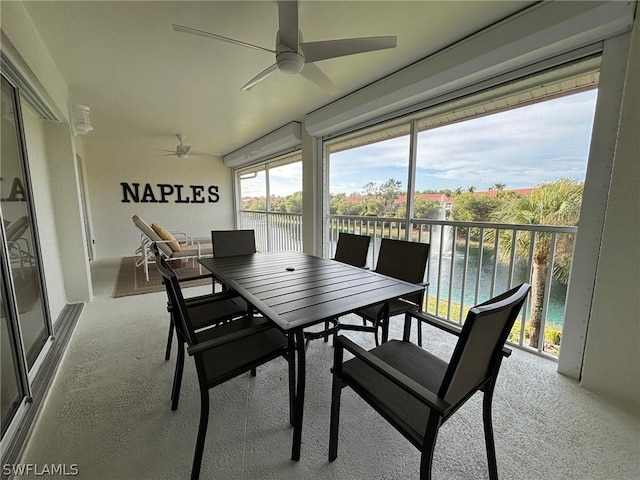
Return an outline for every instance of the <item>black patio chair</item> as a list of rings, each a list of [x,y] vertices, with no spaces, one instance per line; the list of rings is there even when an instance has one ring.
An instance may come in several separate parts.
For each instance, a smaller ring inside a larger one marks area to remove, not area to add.
[[[188,307],[192,307],[203,306],[210,302],[216,302],[217,306],[215,315],[198,315],[194,316],[194,328],[198,330],[236,318],[240,317],[248,313],[248,306],[244,300],[236,294],[224,293],[214,293],[185,298],[184,300]],[[169,321],[169,330],[165,352],[165,360],[168,361],[170,357],[175,328],[175,320],[173,316],[173,306],[170,298],[167,292],[167,310],[170,316]],[[157,245],[153,242],[149,248],[155,258],[156,263],[159,263],[162,256]],[[180,282],[186,282],[203,278],[211,278],[212,274],[205,274],[201,275],[177,279]],[[179,360],[176,364],[176,369],[182,368],[182,364]],[[178,348],[184,348],[183,344]]]
[[[338,239],[335,254],[333,259],[356,267],[365,267],[371,238],[370,236],[340,232]]]
[[[361,268],[365,268],[371,237],[368,236],[341,232],[339,235],[335,253],[333,260]],[[315,332],[304,332],[306,341],[305,346],[306,348],[310,341],[319,338],[323,338],[324,342],[328,342],[329,335],[335,335],[337,331],[338,319],[330,319],[325,321],[324,330]]]
[[[211,232],[213,251],[213,257],[224,257],[256,253],[255,238],[255,234],[254,230],[213,230]]]
[[[430,245],[426,243],[412,242],[384,238],[382,239],[375,272],[408,282],[425,286],[424,277],[429,254]],[[382,329],[382,342],[388,341],[389,318],[404,313],[406,320],[409,313],[421,311],[424,298],[424,290],[421,293],[379,304],[353,312],[363,319],[363,325],[357,325],[340,323],[337,329],[342,330],[369,331],[374,333],[376,345],[379,345],[378,330]],[[422,342],[421,332],[419,328],[419,346]],[[373,325],[367,325],[368,321]]]
[[[199,384],[201,403],[200,417],[191,475],[191,480],[199,478],[209,416],[209,389],[249,371],[255,373],[255,368],[281,356],[289,362],[290,423],[293,423],[294,367],[293,346],[286,336],[267,319],[249,314],[229,322],[224,322],[198,331],[194,320],[203,316],[215,317],[217,307],[224,304],[224,300],[196,306],[188,306],[183,297],[180,285],[174,272],[161,257],[156,265],[162,275],[172,305],[177,335],[181,342],[186,344],[188,354],[194,358]],[[176,410],[178,406],[181,378],[173,383],[177,387],[172,397],[172,410]],[[184,347],[178,348],[178,356],[184,356]],[[176,375],[182,376],[182,370],[176,370]]]
[[[433,453],[439,428],[477,391],[483,391],[483,417],[489,476],[494,480],[498,478],[492,422],[492,399],[497,377],[503,357],[509,356],[511,352],[504,344],[530,289],[529,284],[523,284],[471,309],[461,330],[451,329],[459,338],[449,363],[408,341],[392,340],[367,351],[343,336],[337,337],[334,356],[329,452],[329,461],[335,460],[337,456],[341,390],[348,385],[421,452],[420,480],[431,479]],[[344,349],[355,356],[351,359],[343,362]],[[419,313],[416,318],[423,321],[427,316]]]
[[[255,238],[255,231],[246,229],[244,230],[215,230],[211,231],[213,254],[214,257],[224,257],[251,254],[256,253]],[[227,291],[228,287],[222,283],[222,290]]]

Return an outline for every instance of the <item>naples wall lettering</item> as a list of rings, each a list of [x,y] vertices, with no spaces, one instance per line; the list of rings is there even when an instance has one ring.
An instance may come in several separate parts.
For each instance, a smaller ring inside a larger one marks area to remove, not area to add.
[[[14,177],[13,181],[11,182],[11,186],[9,190],[8,196],[0,198],[0,201],[5,202],[22,202],[26,201],[25,192],[23,185],[20,178]],[[4,179],[0,177],[0,181],[3,181]]]
[[[122,203],[168,203],[172,202],[177,203],[215,203],[219,201],[218,186],[214,185],[207,186],[199,185],[195,185],[165,184],[161,183],[153,185],[146,183],[145,184],[135,183],[121,182],[122,192]]]

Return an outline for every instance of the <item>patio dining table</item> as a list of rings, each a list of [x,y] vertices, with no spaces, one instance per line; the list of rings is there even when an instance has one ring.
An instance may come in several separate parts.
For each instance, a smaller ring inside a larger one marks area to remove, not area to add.
[[[197,260],[213,274],[216,279],[237,292],[256,310],[271,321],[288,336],[291,347],[295,350],[296,382],[294,393],[292,460],[300,460],[305,387],[305,352],[304,329],[366,307],[421,291],[424,287],[335,261],[297,252],[267,252],[218,258],[202,258]]]

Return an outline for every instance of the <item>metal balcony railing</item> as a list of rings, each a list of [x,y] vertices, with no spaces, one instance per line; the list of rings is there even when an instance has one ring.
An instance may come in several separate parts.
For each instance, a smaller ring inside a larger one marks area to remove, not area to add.
[[[462,324],[468,309],[522,282],[529,282],[534,287],[508,340],[514,344],[541,354],[557,357],[560,347],[567,291],[567,286],[561,279],[568,279],[577,227],[568,227],[462,222],[443,220],[413,219],[409,225],[410,233],[407,237],[407,223],[405,219],[330,215],[327,220],[328,235],[325,256],[332,257],[340,231],[372,236],[368,262],[368,267],[375,268],[381,238],[408,239],[431,244],[429,261],[425,278],[429,283],[423,309],[431,315],[458,324]],[[540,321],[537,330],[530,322],[532,315]]]
[[[333,257],[339,233],[348,232],[372,236],[367,265],[371,268],[375,267],[382,238],[408,239],[431,244],[429,261],[425,278],[429,283],[425,297],[424,311],[441,319],[462,325],[468,309],[522,282],[529,282],[534,287],[508,340],[513,344],[541,354],[557,357],[560,348],[567,292],[567,286],[562,279],[568,279],[577,227],[566,227],[535,225],[519,225],[423,219],[415,219],[410,222],[410,235],[407,236],[407,223],[404,219],[376,217],[342,216],[330,215],[327,219],[327,239],[324,256]],[[253,229],[256,233],[256,243],[258,251],[303,251],[302,214],[242,210],[240,214],[240,228]],[[536,328],[531,325],[532,314],[539,319],[538,340],[535,339]]]
[[[239,226],[243,229],[254,229],[256,238],[256,247],[258,251],[303,251],[302,230],[302,214],[241,210]]]

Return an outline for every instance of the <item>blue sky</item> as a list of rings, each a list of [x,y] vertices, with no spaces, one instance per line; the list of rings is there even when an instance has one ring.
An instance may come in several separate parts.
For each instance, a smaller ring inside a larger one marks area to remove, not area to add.
[[[421,132],[418,138],[416,184],[417,190],[475,186],[478,191],[486,190],[495,183],[504,183],[507,189],[528,187],[566,177],[584,180],[594,113],[597,90],[585,92]],[[331,193],[348,193],[361,191],[365,181],[384,182],[390,178],[399,179],[406,188],[408,157],[408,139],[403,137],[331,155]]]
[[[418,158],[416,184],[417,190],[440,189],[474,186],[477,191],[486,190],[495,183],[504,183],[507,189],[531,187],[563,177],[584,180],[593,120],[597,89],[421,132],[418,138]],[[407,183],[409,137],[402,137],[333,154],[330,159],[330,193],[348,193],[361,192],[365,183],[369,181],[383,183],[391,178],[402,181],[403,190]],[[271,194],[286,195],[301,190],[301,168],[292,166],[279,168],[271,173]],[[251,195],[249,182],[243,185],[243,195]]]

